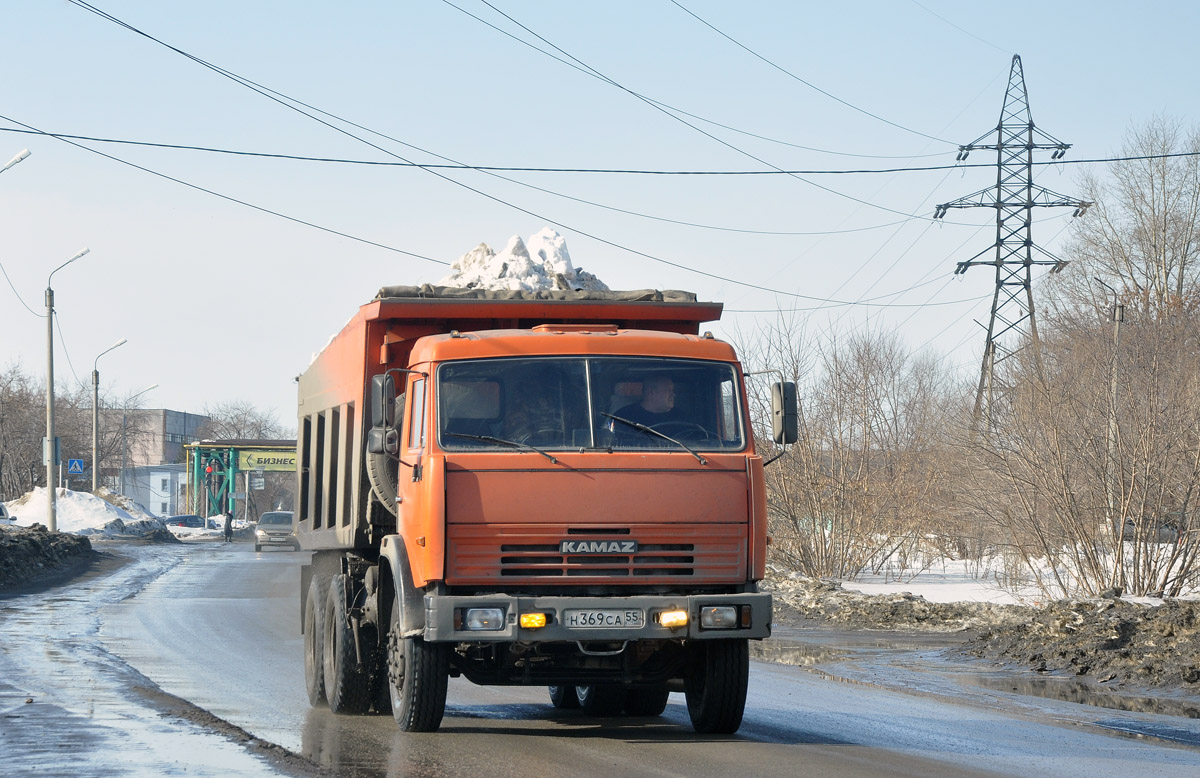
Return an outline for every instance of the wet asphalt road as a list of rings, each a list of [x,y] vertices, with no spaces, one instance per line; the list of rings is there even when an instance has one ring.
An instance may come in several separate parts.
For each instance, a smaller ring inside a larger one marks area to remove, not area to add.
[[[884,776],[893,775],[1200,776],[1200,748],[1151,738],[1123,736],[1107,731],[1178,731],[1200,744],[1200,728],[1194,720],[1113,711],[980,690],[964,693],[960,684],[930,675],[918,660],[909,666],[856,660],[852,669],[835,659],[814,657],[836,677],[776,663],[754,662],[744,727],[732,737],[698,737],[691,730],[681,695],[673,695],[665,716],[654,719],[594,719],[550,708],[544,688],[484,688],[453,679],[443,728],[436,734],[404,734],[388,716],[345,717],[310,708],[304,692],[297,593],[302,553],[254,552],[249,544],[204,543],[180,549],[147,547],[136,562],[58,590],[0,601],[0,775],[247,775],[312,773],[303,763],[280,761],[219,720],[305,757],[321,772],[342,776],[692,776]],[[146,680],[220,718],[213,720],[165,709],[145,692]],[[22,696],[37,688],[37,702],[27,706]],[[36,732],[64,733],[35,739]]]

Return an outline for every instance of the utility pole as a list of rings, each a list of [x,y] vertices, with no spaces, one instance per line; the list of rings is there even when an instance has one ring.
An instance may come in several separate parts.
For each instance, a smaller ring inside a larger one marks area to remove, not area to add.
[[[1123,543],[1124,539],[1124,516],[1117,499],[1117,482],[1116,472],[1118,465],[1117,453],[1118,439],[1117,410],[1117,361],[1119,350],[1119,336],[1121,323],[1124,319],[1124,305],[1120,303],[1118,293],[1114,288],[1097,277],[1092,278],[1111,292],[1113,297],[1113,304],[1109,315],[1114,325],[1113,351],[1110,368],[1109,406],[1107,424],[1107,451],[1108,461],[1105,471],[1105,487],[1109,524],[1112,535],[1116,540],[1115,547],[1117,562],[1114,566],[1112,585],[1124,587]]]
[[[1031,345],[1037,371],[1042,372],[1031,282],[1031,270],[1034,265],[1050,266],[1052,272],[1059,272],[1067,263],[1032,243],[1032,207],[1075,207],[1074,216],[1081,216],[1092,203],[1071,198],[1033,184],[1033,151],[1052,150],[1051,160],[1061,159],[1071,146],[1036,128],[1031,116],[1020,57],[1014,54],[999,124],[974,142],[959,147],[958,161],[965,160],[971,151],[981,149],[997,151],[997,174],[995,186],[935,207],[934,219],[942,219],[951,208],[988,207],[996,211],[996,238],[993,245],[956,266],[957,275],[978,264],[995,266],[995,287],[974,408],[974,422],[977,429],[986,404],[987,429],[995,426],[994,405],[1004,393],[994,387],[996,368],[1027,345]],[[981,258],[994,249],[992,259]]]

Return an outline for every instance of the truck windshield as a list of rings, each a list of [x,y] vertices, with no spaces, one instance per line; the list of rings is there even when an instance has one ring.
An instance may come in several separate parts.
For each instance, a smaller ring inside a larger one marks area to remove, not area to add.
[[[554,358],[514,358],[461,361],[440,365],[437,374],[439,444],[446,450],[512,450],[514,442],[540,450],[593,449],[681,450],[681,446],[697,451],[737,451],[745,448],[744,429],[736,372],[730,364],[695,360],[621,357],[558,357]]]

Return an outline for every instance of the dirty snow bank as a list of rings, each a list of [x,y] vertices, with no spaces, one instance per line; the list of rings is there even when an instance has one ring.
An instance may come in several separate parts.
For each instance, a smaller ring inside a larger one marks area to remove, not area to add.
[[[771,570],[761,588],[774,594],[776,625],[800,627],[823,623],[854,629],[938,632],[950,633],[969,630],[957,654],[1018,666],[1042,673],[1063,673],[1090,677],[1099,682],[1200,691],[1200,600],[1178,600],[1146,602],[1115,598],[1066,599],[1035,606],[989,602],[989,587],[952,584],[935,593],[936,583],[917,584],[924,576],[906,583],[870,584],[875,595],[852,591],[835,581],[814,579]],[[945,601],[935,602],[908,591],[896,591],[902,587],[923,590]]]
[[[776,623],[784,624],[818,620],[852,628],[952,632],[995,625],[1018,623],[1029,619],[1032,609],[1025,606],[972,601],[946,602],[931,602],[924,597],[907,591],[867,594],[848,590],[839,582],[771,571],[762,588],[774,595]]]
[[[1200,691],[1200,602],[1193,600],[1168,600],[1156,606],[1111,597],[1058,601],[1033,612],[1029,621],[989,628],[965,644],[963,651],[972,656],[1019,664],[1039,672],[1061,672],[1091,676],[1101,683],[1112,681],[1157,687],[1176,686]]]
[[[32,527],[0,526],[0,586],[28,582],[48,572],[92,553],[92,547],[88,538],[77,535],[62,533],[53,533],[39,524]]]

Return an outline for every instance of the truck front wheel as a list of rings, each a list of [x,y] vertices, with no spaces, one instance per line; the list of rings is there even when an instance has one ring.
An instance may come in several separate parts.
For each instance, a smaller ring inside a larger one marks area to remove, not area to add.
[[[304,645],[304,659],[306,688],[310,704],[314,706],[323,705],[326,701],[323,672],[324,625],[323,621],[325,597],[325,592],[318,576],[314,575],[310,583],[305,603],[303,619]]]
[[[685,694],[689,715],[695,731],[704,734],[730,734],[738,731],[743,715],[748,683],[748,639],[723,639],[695,643],[692,648],[693,656],[685,680]]]
[[[398,597],[392,608],[388,636],[387,665],[388,685],[393,716],[402,730],[412,732],[432,732],[438,729],[444,715],[448,681],[449,661],[446,645],[427,642],[419,636],[406,637],[402,635],[400,616],[401,604]]]
[[[324,670],[325,691],[331,710],[336,713],[362,714],[369,709],[371,701],[370,673],[367,668],[359,664],[353,630],[351,626],[347,609],[348,579],[346,575],[340,574],[333,577],[329,589],[325,611]]]

